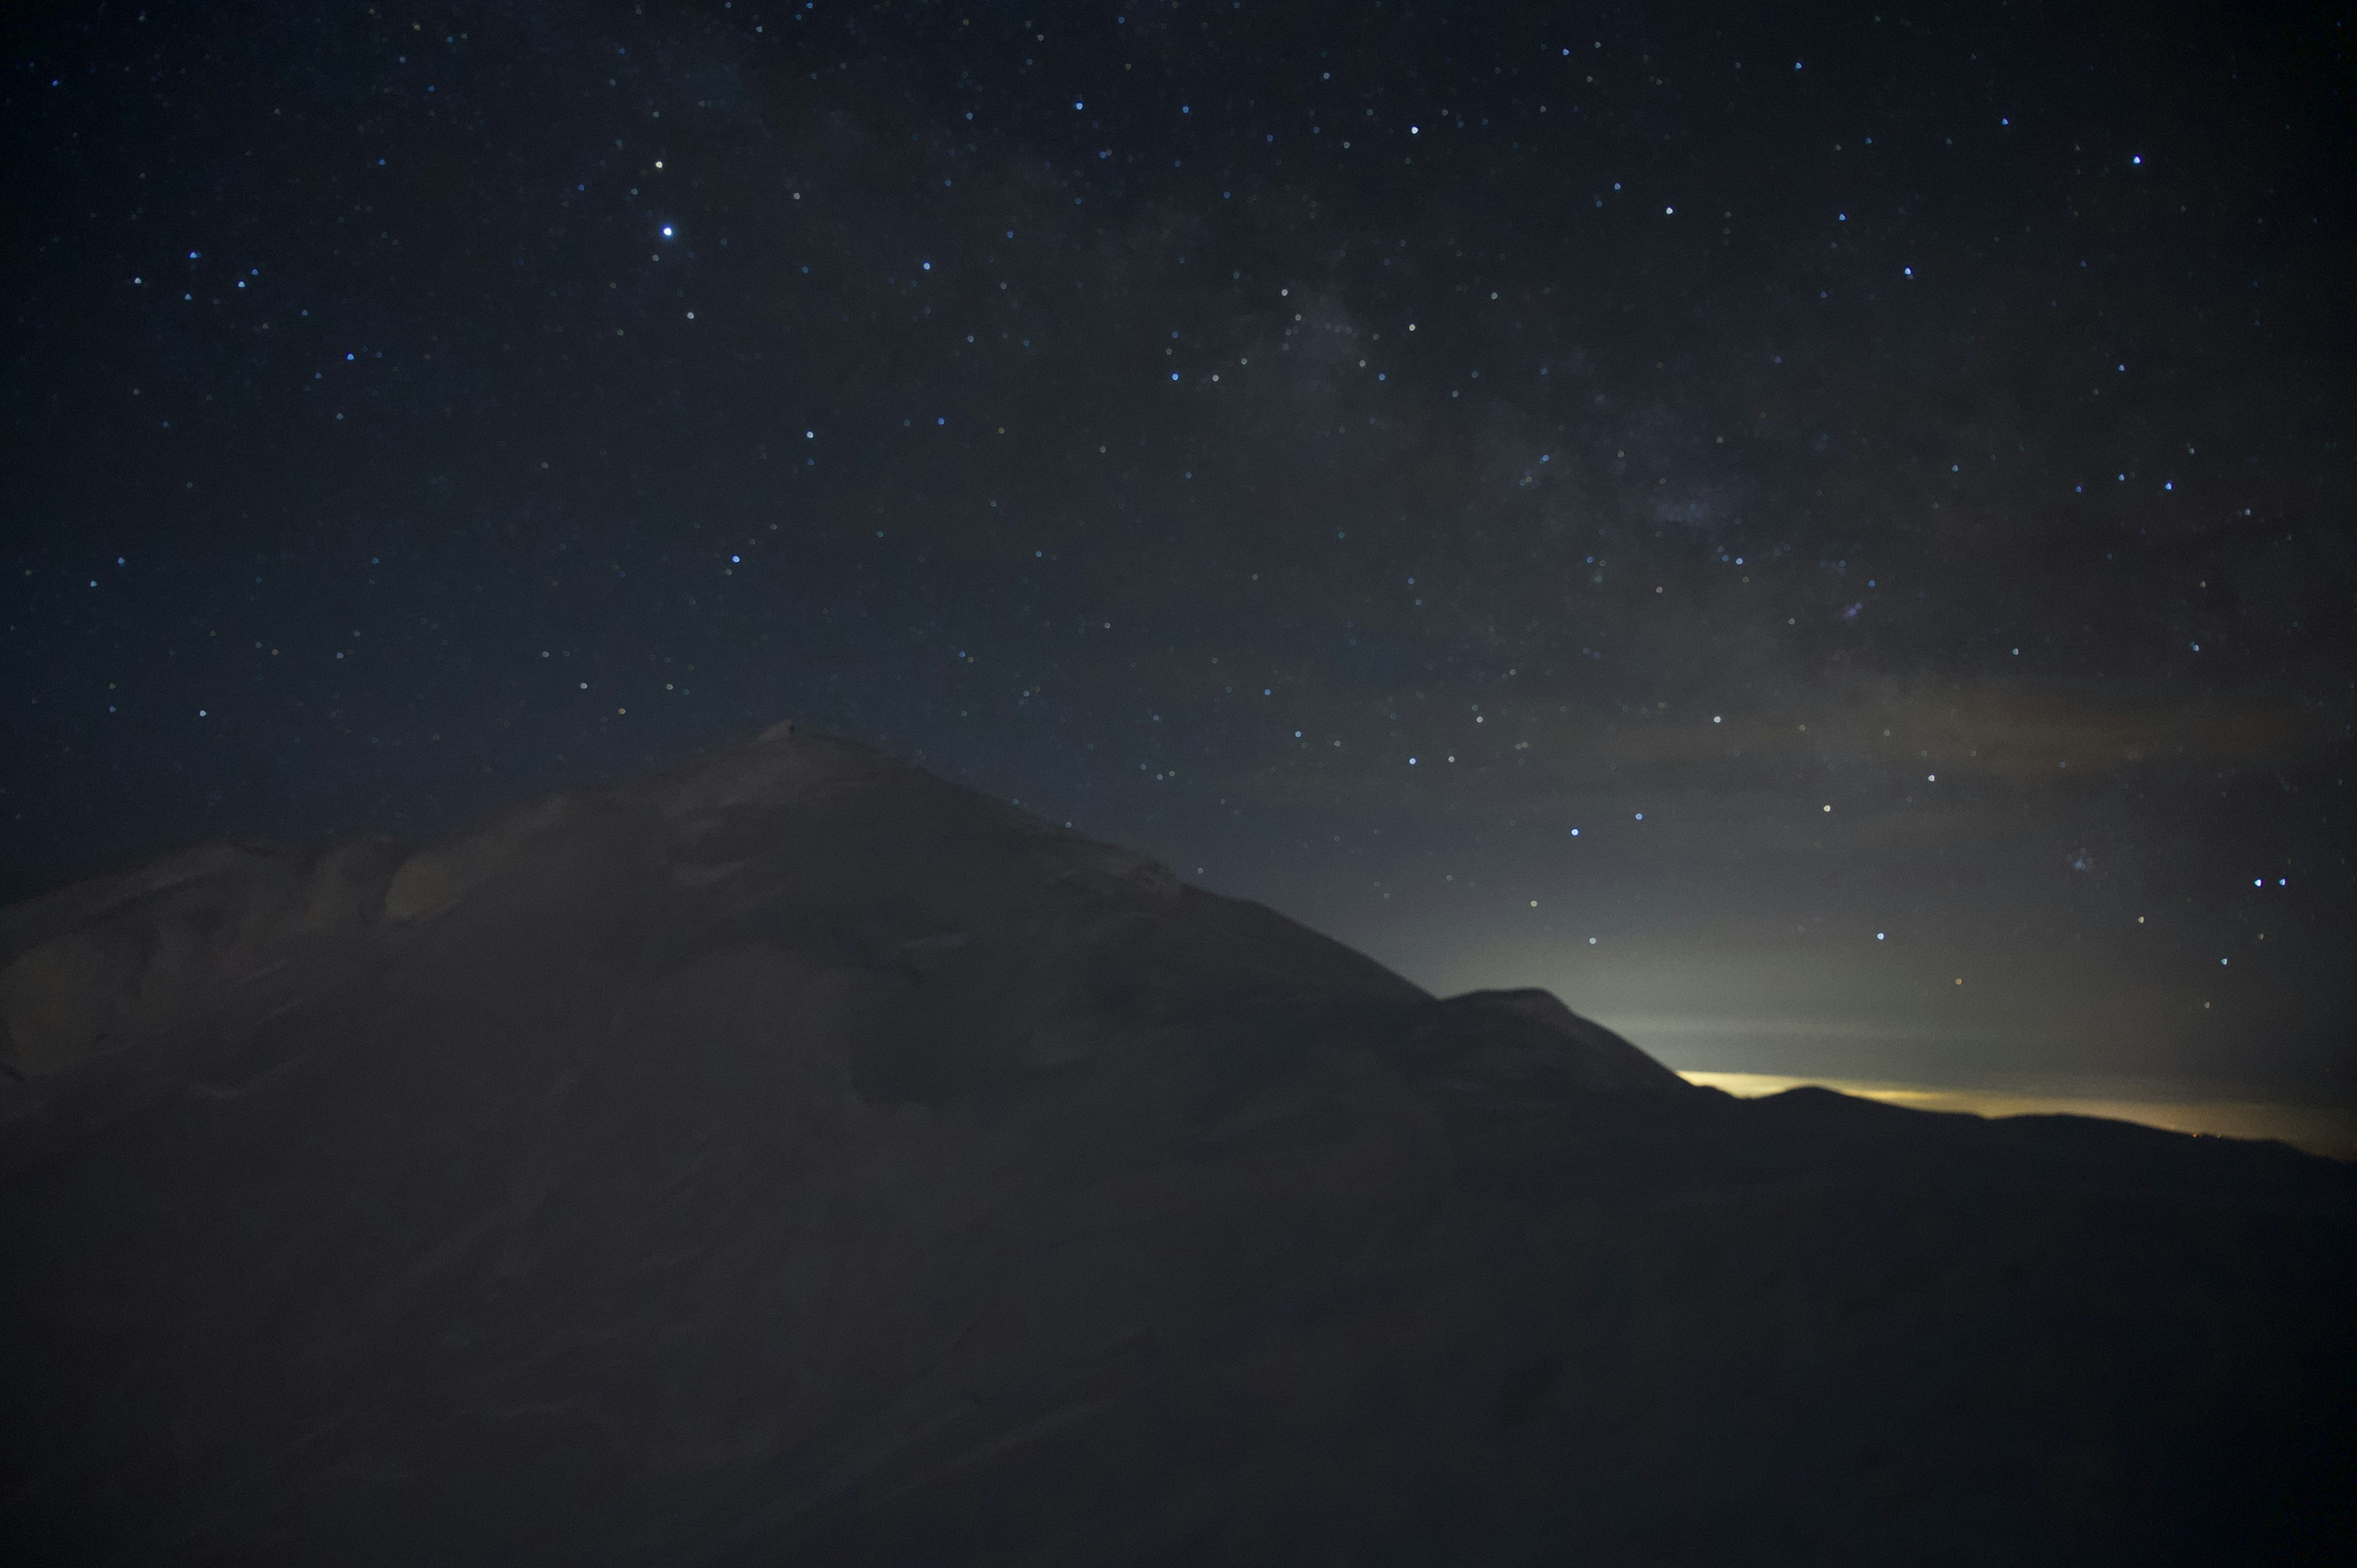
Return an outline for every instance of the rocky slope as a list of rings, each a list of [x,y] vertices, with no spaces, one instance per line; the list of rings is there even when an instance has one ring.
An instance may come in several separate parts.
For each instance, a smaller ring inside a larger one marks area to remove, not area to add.
[[[1801,1091],[1751,1102],[1694,1088],[1541,991],[1434,999],[1368,960],[1267,911],[845,744],[784,727],[637,785],[555,796],[435,844],[213,845],[0,911],[0,1546],[17,1561],[181,1563],[2110,1563],[2349,1560],[2357,1479],[2357,1170],[2289,1151],[2059,1117],[1984,1123]]]

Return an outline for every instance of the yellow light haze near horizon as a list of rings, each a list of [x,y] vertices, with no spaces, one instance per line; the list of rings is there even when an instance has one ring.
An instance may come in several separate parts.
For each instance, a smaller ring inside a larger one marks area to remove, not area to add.
[[[2064,1114],[2128,1122],[2176,1133],[2250,1140],[2274,1139],[2312,1154],[2342,1160],[2357,1160],[2357,1109],[2308,1106],[2260,1101],[2215,1099],[2167,1100],[2050,1091],[1980,1090],[1837,1078],[1677,1069],[1687,1081],[1744,1098],[1758,1098],[1808,1085],[1912,1109],[1997,1117]]]

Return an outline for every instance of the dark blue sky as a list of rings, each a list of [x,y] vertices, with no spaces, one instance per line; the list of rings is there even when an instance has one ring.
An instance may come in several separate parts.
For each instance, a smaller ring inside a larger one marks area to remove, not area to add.
[[[2130,7],[1833,8],[816,5],[37,9],[8,24],[8,460],[0,840],[8,897],[206,836],[435,832],[508,800],[640,771],[789,716],[906,757],[1305,918],[1435,987],[1538,983],[1684,1067],[2209,1079],[2346,1099],[2356,897],[2345,853],[2352,714],[2352,32],[2347,7],[2276,7],[2235,23]]]

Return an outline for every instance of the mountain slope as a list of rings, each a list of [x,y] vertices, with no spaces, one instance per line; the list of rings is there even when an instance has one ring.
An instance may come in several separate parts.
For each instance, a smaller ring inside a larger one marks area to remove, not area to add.
[[[0,1121],[0,1535],[41,1561],[891,1563],[2202,1561],[2350,1542],[2353,1172],[2294,1152],[2055,1117],[1990,1124],[1802,1091],[1749,1103],[1695,1088],[1541,992],[1441,1000],[1283,918],[850,746],[781,727],[628,787],[554,796],[429,845],[215,846],[0,912],[0,1018],[19,1084]]]

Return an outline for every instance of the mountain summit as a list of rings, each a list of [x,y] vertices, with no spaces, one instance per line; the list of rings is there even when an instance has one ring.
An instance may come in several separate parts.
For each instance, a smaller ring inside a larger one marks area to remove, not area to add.
[[[2062,1117],[1983,1122],[1801,1090],[1753,1102],[1695,1088],[1541,990],[1434,998],[1370,960],[1277,915],[854,746],[785,726],[628,786],[553,795],[432,843],[213,844],[0,910],[0,1543],[21,1562],[877,1563],[2217,1562],[2349,1551],[2357,1472],[2357,1169],[2289,1151]]]

